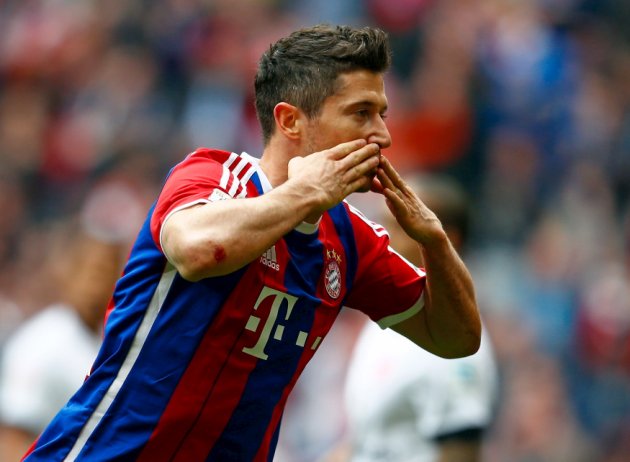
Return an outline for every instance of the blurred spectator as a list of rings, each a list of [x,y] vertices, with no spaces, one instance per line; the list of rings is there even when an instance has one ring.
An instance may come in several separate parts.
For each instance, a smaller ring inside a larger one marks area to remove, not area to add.
[[[589,437],[582,431],[573,414],[564,381],[557,367],[551,359],[528,350],[519,352],[524,356],[508,358],[516,365],[504,371],[505,394],[502,404],[486,454],[486,460],[508,460],[515,462],[543,461],[548,462],[589,462],[597,460]]]
[[[496,128],[488,137],[486,148],[486,162],[484,172],[484,182],[480,185],[479,198],[479,205],[473,217],[475,229],[478,234],[478,241],[482,244],[490,243],[495,246],[499,244],[506,245],[520,245],[530,232],[535,219],[541,192],[538,173],[542,167],[540,163],[540,153],[533,138],[523,131],[506,128]]]
[[[446,170],[462,160],[472,140],[474,124],[472,102],[470,95],[473,67],[473,55],[472,50],[479,25],[478,16],[469,10],[476,7],[471,3],[447,0],[438,2],[430,9],[427,1],[398,2],[419,10],[403,19],[416,26],[412,30],[422,35],[416,39],[418,49],[412,54],[402,55],[411,60],[409,76],[397,84],[401,87],[388,124],[394,142],[387,155],[399,170],[410,172],[420,170]],[[392,7],[388,5],[382,11],[393,11]],[[374,7],[386,3],[373,1]]]
[[[571,380],[570,389],[576,403],[576,408],[586,429],[593,435],[606,444],[601,446],[606,454],[612,454],[626,446],[626,442],[630,412],[630,274],[626,268],[617,262],[609,262],[593,270],[592,275],[583,288],[574,341],[574,350],[569,357],[570,361],[567,371]]]
[[[51,287],[55,287],[59,299],[28,319],[11,334],[3,347],[0,362],[0,460],[19,460],[42,429],[78,388],[87,374],[100,346],[104,314],[116,280],[120,274],[132,238],[139,226],[143,211],[136,195],[113,181],[97,186],[88,197],[75,226],[63,222],[53,232],[55,237],[40,264],[48,270],[42,274],[51,278]]]
[[[14,256],[16,244],[27,219],[25,207],[26,195],[23,185],[15,175],[9,175],[10,169],[0,171],[0,209],[2,212],[2,220],[0,220],[0,269],[7,269]],[[6,275],[8,271],[0,271],[0,280],[3,280],[2,274]],[[0,282],[0,287],[5,285]]]

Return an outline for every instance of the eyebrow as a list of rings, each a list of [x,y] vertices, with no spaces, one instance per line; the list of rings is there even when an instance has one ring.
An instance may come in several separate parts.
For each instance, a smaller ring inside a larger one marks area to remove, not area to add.
[[[359,107],[381,107],[379,106],[381,105],[374,101],[370,100],[360,100],[348,104],[346,107],[348,109],[353,109]],[[380,114],[387,112],[388,108],[388,104],[386,104],[382,106],[382,107],[379,111]]]

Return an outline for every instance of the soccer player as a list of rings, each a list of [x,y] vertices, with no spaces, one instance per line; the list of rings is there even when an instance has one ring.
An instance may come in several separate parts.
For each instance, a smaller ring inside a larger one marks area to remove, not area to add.
[[[420,346],[443,357],[469,356],[478,349],[481,329],[471,277],[447,237],[437,217],[413,194],[381,152],[392,143],[384,121],[387,103],[382,76],[391,62],[386,33],[374,28],[317,26],[295,32],[271,45],[261,58],[255,81],[256,107],[266,145],[260,158],[214,149],[197,149],[171,171],[134,245],[123,276],[118,282],[110,304],[103,343],[89,378],[48,426],[25,457],[29,462],[54,460],[195,461],[267,461],[273,458],[284,404],[295,381],[320,344],[343,305],[361,310],[382,327],[391,327]],[[412,266],[390,249],[386,232],[343,201],[350,193],[371,189],[382,194],[402,228],[423,247],[425,270]]]

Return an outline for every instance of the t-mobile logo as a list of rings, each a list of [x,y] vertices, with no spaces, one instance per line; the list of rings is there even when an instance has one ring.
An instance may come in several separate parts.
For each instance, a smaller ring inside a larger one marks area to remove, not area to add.
[[[286,300],[286,311],[283,317],[284,321],[288,321],[298,298],[280,291],[264,286],[255,304],[254,309],[257,310],[261,303],[269,297],[273,297],[273,301],[267,319],[265,320],[256,343],[253,347],[246,347],[242,349],[243,352],[264,360],[269,357],[264,350],[273,334],[273,340],[282,341],[285,327],[282,323],[282,318],[278,321],[281,306]],[[261,322],[261,318],[251,315],[246,324],[246,329],[253,332],[258,332]],[[300,331],[295,342],[297,346],[304,347],[308,336],[307,332]],[[315,350],[322,339],[318,336],[310,347]]]

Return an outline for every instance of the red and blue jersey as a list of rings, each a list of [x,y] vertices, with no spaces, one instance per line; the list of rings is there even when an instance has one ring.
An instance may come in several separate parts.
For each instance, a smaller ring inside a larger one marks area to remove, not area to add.
[[[109,308],[103,343],[89,377],[36,441],[25,461],[76,461],[270,461],[273,457],[285,401],[295,382],[333,324],[342,306],[358,309],[386,328],[420,311],[426,275],[390,249],[387,232],[344,202],[326,212],[316,226],[304,223],[284,236],[255,260],[232,274],[191,282],[182,278],[168,261],[160,244],[160,230],[171,214],[196,204],[210,204],[217,200],[241,200],[263,194],[272,189],[254,157],[217,150],[199,149],[173,168],[136,241],[122,277],[118,281]]]

